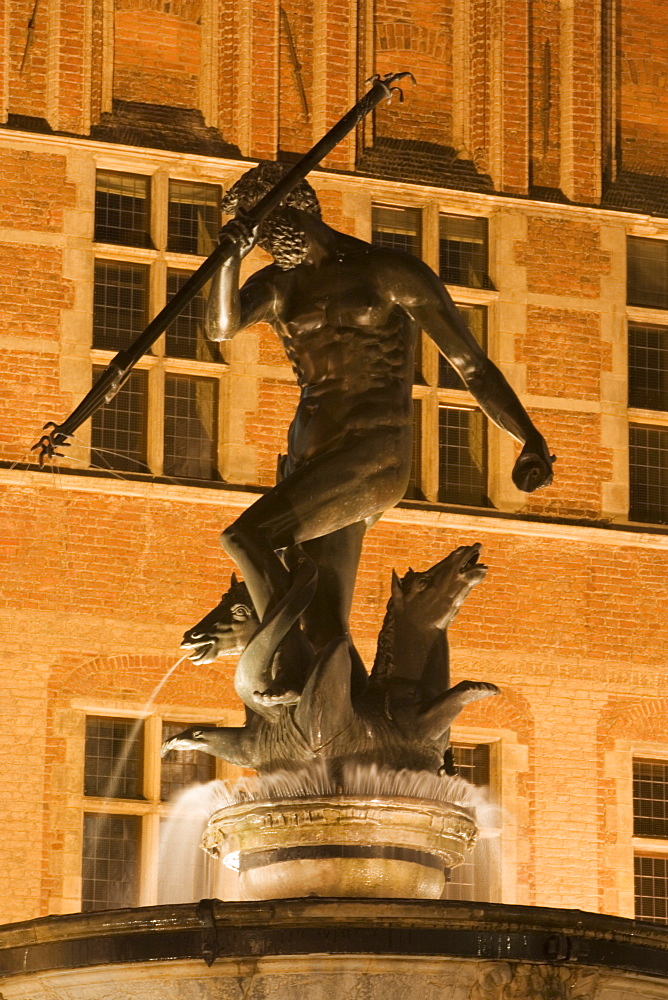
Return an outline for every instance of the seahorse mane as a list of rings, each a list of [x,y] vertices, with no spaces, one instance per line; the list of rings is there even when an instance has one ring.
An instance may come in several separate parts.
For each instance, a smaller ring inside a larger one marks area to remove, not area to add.
[[[382,626],[378,636],[377,649],[370,677],[372,682],[382,683],[390,677],[394,669],[394,645],[395,623],[395,613],[394,598],[390,597],[387,606]]]

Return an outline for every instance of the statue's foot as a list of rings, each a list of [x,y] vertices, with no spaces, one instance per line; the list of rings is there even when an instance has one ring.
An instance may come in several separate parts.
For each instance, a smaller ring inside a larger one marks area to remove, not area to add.
[[[287,705],[296,704],[300,698],[300,692],[292,689],[288,689],[273,687],[263,692],[257,691],[254,692],[254,698],[260,703],[266,706]]]

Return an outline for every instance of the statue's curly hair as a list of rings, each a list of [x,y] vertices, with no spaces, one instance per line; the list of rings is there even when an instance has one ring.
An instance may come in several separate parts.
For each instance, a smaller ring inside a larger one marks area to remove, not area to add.
[[[306,180],[302,180],[284,199],[281,206],[274,210],[261,225],[258,244],[272,255],[276,264],[283,269],[289,269],[302,262],[306,253],[306,246],[303,236],[284,209],[289,208],[299,209],[320,218],[321,210],[315,191]],[[224,194],[221,205],[224,214],[233,214],[240,208],[249,209],[261,199],[285,174],[288,168],[272,161],[264,161],[248,171]]]
[[[227,214],[234,214],[241,203],[247,208],[253,205],[281,180],[289,168],[273,161],[261,161],[259,165],[243,174],[224,195],[221,203],[222,211]],[[303,178],[283,200],[284,205],[305,211],[320,217],[321,211],[317,196],[311,185]]]

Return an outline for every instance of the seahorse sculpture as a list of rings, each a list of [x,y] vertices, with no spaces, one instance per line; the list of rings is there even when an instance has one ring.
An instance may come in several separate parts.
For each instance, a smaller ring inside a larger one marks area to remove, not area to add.
[[[296,565],[294,588],[273,616],[268,629],[258,629],[246,646],[237,667],[234,686],[247,707],[247,723],[241,727],[190,727],[163,744],[163,754],[177,748],[198,749],[265,774],[281,769],[296,770],[315,760],[325,758],[334,766],[352,758],[361,763],[436,772],[442,769],[451,725],[466,703],[500,693],[494,684],[464,680],[450,688],[447,630],[472,587],[485,579],[486,567],[479,562],[480,544],[460,547],[424,573],[411,570],[401,579],[393,572],[392,591],[378,643],[376,658],[366,689],[356,697],[351,696],[351,652],[349,638],[333,639],[313,660],[298,699],[294,704],[267,704],[259,687],[271,677],[271,661],[283,635],[293,626],[313,585],[313,569],[306,559]],[[199,654],[206,639],[201,623],[185,635]],[[250,599],[237,590],[235,600],[249,609]],[[227,616],[233,615],[234,603],[224,599],[217,611],[224,605]],[[217,632],[225,636],[224,622],[216,625]]]

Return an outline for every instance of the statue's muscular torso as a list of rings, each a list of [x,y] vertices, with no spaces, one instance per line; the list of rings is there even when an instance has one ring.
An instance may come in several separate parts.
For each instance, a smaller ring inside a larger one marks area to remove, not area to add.
[[[270,286],[274,305],[270,320],[293,367],[302,393],[288,437],[289,472],[305,461],[350,440],[351,435],[377,433],[394,439],[393,448],[409,448],[412,417],[411,390],[413,379],[416,326],[392,296],[379,290],[388,286],[385,253],[358,243],[354,250],[324,261],[318,266],[303,264],[287,272],[271,266],[253,278]]]

